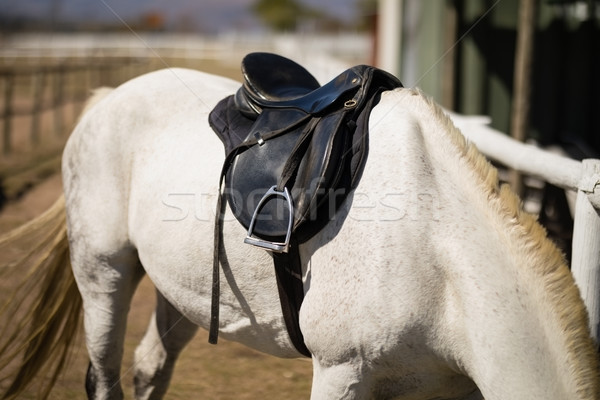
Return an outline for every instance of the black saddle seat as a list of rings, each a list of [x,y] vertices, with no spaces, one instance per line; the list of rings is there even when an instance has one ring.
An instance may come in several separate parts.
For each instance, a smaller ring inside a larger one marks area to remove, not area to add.
[[[254,119],[266,108],[280,109],[285,108],[291,108],[298,109],[313,115],[321,113],[330,106],[342,95],[359,87],[363,84],[361,77],[355,70],[349,69],[322,87],[313,75],[300,65],[284,57],[269,53],[251,53],[242,60],[242,72],[244,80],[243,86],[238,90],[235,96],[236,107],[247,117]]]
[[[275,102],[292,100],[302,96],[320,87],[321,86],[315,77],[302,66],[289,59],[275,54],[267,53],[251,53],[242,60],[242,73],[246,90],[257,98]]]

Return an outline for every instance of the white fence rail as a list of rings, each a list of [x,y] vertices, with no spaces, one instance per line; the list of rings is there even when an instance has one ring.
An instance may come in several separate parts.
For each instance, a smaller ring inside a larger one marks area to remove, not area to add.
[[[521,143],[489,127],[489,119],[485,117],[467,117],[449,113],[457,126],[469,140],[476,144],[479,150],[489,158],[528,175],[535,176],[564,189],[577,191],[577,197],[575,210],[571,268],[574,277],[588,310],[592,335],[599,344],[600,326],[600,159],[586,159],[581,162],[545,151],[531,145]]]

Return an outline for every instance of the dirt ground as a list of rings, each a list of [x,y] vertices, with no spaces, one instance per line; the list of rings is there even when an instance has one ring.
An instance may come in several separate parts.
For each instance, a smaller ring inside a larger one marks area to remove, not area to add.
[[[311,363],[305,360],[284,360],[262,354],[238,344],[221,340],[217,346],[207,344],[207,333],[202,330],[182,353],[175,370],[172,383],[165,399],[309,399],[312,376]],[[143,335],[154,306],[154,291],[152,283],[146,277],[138,289],[131,308],[125,345],[125,354],[122,366],[122,382],[127,400],[133,398],[132,376],[133,364],[133,352]],[[38,215],[53,203],[62,192],[60,175],[53,175],[27,193],[20,201],[8,204],[0,213],[0,234]],[[51,394],[51,399],[85,399],[84,379],[88,361],[82,333],[78,337],[76,353]],[[27,399],[36,399],[35,392],[22,396]]]

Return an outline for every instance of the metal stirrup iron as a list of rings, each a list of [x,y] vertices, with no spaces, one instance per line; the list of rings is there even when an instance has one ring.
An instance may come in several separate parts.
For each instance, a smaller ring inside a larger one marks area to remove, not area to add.
[[[286,252],[288,251],[292,231],[294,210],[291,196],[287,187],[283,187],[283,191],[278,190],[276,185],[274,185],[266,192],[257,205],[254,211],[247,233],[244,243],[249,244],[271,251],[279,253]],[[265,240],[254,236],[254,227],[257,219],[260,214],[260,211],[266,201],[272,197],[282,197],[286,200],[289,210],[288,221],[288,225],[285,240],[284,242],[277,242]]]

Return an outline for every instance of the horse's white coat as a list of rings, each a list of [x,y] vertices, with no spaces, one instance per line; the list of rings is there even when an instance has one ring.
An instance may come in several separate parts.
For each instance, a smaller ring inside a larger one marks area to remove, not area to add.
[[[566,346],[558,316],[549,308],[542,280],[527,268],[527,252],[516,243],[508,221],[487,203],[491,201],[475,181],[479,178],[419,92],[403,89],[385,93],[371,116],[369,156],[361,182],[334,221],[301,249],[305,265],[305,297],[299,321],[308,347],[314,355],[313,399],[353,399],[376,398],[426,399],[480,398],[478,388],[486,399],[576,399],[574,374],[564,371]],[[237,82],[193,71],[176,69],[152,73],[120,86],[85,115],[67,145],[63,162],[69,233],[75,275],[84,300],[86,335],[92,366],[87,391],[98,398],[122,396],[118,381],[126,309],[144,269],[160,292],[158,310],[137,353],[136,392],[141,399],[164,393],[176,356],[195,331],[195,324],[206,328],[209,324],[214,217],[219,172],[224,158],[223,146],[207,124],[207,116],[216,102],[238,88]],[[245,231],[229,213],[224,224],[224,243],[220,335],[278,357],[298,356],[289,340],[281,314],[270,255],[242,243]]]

